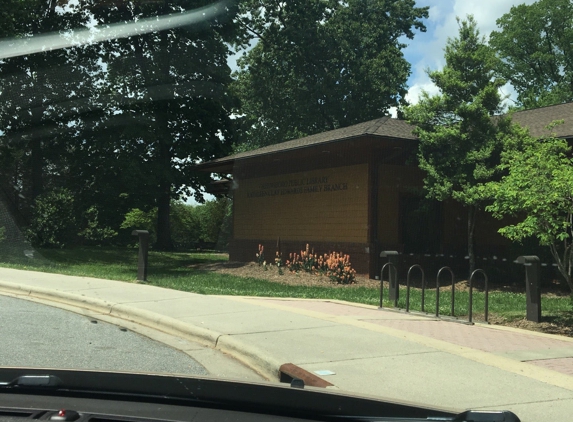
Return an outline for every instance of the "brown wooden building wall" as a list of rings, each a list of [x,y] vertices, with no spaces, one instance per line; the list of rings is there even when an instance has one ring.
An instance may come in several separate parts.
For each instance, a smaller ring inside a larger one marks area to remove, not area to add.
[[[237,180],[234,195],[234,234],[230,249],[230,260],[254,260],[259,242],[266,246],[266,259],[272,261],[277,247],[277,241],[280,237],[282,253],[299,252],[308,243],[318,253],[337,251],[351,254],[354,267],[361,272],[367,272],[368,266],[367,244],[368,236],[368,168],[367,163],[347,166],[343,166],[263,177]]]
[[[453,201],[422,203],[423,173],[416,165],[408,165],[407,154],[395,155],[397,148],[378,148],[376,142],[357,144],[352,140],[324,150],[303,149],[284,153],[278,158],[264,158],[234,164],[233,239],[229,245],[230,259],[238,261],[254,261],[259,244],[264,244],[266,261],[273,263],[279,237],[283,259],[291,252],[303,250],[307,243],[318,253],[337,251],[350,254],[353,266],[360,273],[374,277],[380,270],[380,250],[395,250],[407,254],[457,254],[463,261],[467,248],[467,210]],[[497,233],[500,223],[482,212],[478,217],[476,236],[476,252],[487,251],[501,254],[510,243]]]

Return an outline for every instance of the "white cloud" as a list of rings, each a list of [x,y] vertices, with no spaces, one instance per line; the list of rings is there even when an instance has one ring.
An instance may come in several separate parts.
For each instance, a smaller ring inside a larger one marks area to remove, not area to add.
[[[410,87],[406,96],[406,100],[411,104],[416,104],[420,96],[423,91],[428,92],[431,96],[439,93],[438,89],[430,80],[426,75],[426,80],[421,80],[417,83]]]

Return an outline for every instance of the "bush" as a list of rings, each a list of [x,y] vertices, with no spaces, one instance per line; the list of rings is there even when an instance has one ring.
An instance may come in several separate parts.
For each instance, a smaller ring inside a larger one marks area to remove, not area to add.
[[[227,248],[231,232],[232,213],[231,200],[227,198],[222,198],[212,201],[208,201],[204,204],[196,207],[198,214],[201,230],[200,241],[208,243],[214,243],[217,249],[223,250]]]
[[[29,239],[34,246],[45,247],[57,247],[61,248],[77,241],[77,222],[74,207],[74,197],[69,190],[61,188],[56,189],[38,196],[34,202],[32,209],[32,216],[30,226],[27,233]]]
[[[153,208],[152,210],[145,212],[138,208],[133,208],[125,216],[120,228],[122,229],[137,230],[147,230],[150,234],[150,242],[151,244],[155,243],[156,239],[157,208]]]
[[[201,230],[198,207],[180,202],[172,202],[171,207],[170,224],[171,228],[172,242],[177,249],[189,249],[195,247],[200,238]]]
[[[83,229],[79,231],[78,235],[83,239],[88,241],[90,243],[94,243],[99,244],[115,237],[118,233],[109,227],[101,227],[98,220],[99,211],[95,206],[90,206],[83,215],[84,225]]]

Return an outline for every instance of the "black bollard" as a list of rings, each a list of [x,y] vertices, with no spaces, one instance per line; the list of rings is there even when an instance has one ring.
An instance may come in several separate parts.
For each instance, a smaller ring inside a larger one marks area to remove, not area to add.
[[[527,320],[535,322],[541,322],[541,296],[540,277],[541,273],[540,269],[540,259],[536,256],[519,256],[515,262],[524,265],[525,269],[526,295],[527,300],[526,311],[526,316]]]

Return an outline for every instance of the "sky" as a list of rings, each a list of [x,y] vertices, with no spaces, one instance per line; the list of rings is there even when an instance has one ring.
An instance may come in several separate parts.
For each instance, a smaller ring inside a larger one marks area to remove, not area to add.
[[[468,15],[472,14],[476,20],[481,34],[487,37],[491,31],[497,29],[496,20],[504,14],[510,11],[511,7],[521,4],[532,4],[536,0],[418,0],[415,4],[419,7],[429,6],[429,17],[425,22],[427,32],[417,32],[413,40],[406,40],[408,46],[404,51],[405,58],[411,63],[412,73],[408,81],[409,89],[407,99],[410,103],[415,104],[422,90],[432,93],[437,93],[437,89],[430,81],[425,71],[426,69],[437,70],[444,66],[444,50],[448,37],[455,38],[459,32],[456,17],[463,19]],[[515,98],[515,94],[511,86],[507,85],[502,90],[503,94]]]

